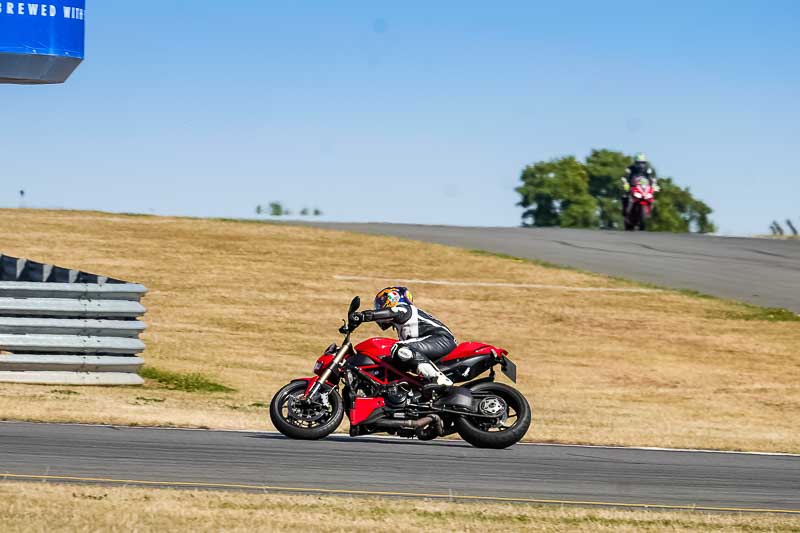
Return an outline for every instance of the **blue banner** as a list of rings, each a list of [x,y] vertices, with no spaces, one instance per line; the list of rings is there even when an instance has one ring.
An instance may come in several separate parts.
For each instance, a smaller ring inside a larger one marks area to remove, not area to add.
[[[35,84],[63,83],[81,62],[84,56],[85,12],[85,0],[51,0],[47,2],[0,1],[0,83]]]
[[[0,53],[26,54],[58,56],[82,59],[84,55],[85,0],[51,0],[45,3],[37,2],[0,1]]]

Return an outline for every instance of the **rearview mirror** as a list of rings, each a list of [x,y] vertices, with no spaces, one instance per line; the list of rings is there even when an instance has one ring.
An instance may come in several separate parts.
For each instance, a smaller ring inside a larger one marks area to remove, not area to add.
[[[350,305],[348,313],[348,317],[353,313],[359,309],[360,305],[360,298],[359,296],[355,296],[351,302]]]

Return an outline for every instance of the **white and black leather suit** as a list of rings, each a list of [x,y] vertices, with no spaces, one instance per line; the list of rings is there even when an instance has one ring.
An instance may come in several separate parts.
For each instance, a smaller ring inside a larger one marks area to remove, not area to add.
[[[359,313],[363,321],[376,321],[381,328],[385,330],[391,327],[396,330],[399,340],[393,347],[391,353],[394,361],[404,366],[412,365],[415,367],[421,363],[430,362],[435,362],[455,349],[458,344],[449,328],[436,318],[413,305],[402,303],[390,308],[371,311],[370,310]]]
[[[655,170],[650,165],[648,162],[637,161],[625,169],[625,174],[624,178],[628,181],[629,186],[633,187],[635,178],[646,177],[653,183],[655,183],[657,178]]]

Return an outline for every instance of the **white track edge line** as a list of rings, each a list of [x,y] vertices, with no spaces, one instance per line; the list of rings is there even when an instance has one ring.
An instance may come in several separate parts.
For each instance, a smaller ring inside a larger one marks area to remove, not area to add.
[[[784,452],[771,452],[701,449],[636,446],[592,445],[588,444],[552,443],[540,442],[520,442],[514,445],[546,447],[559,447],[597,449],[608,449],[654,451],[690,453],[701,453],[745,455],[800,457],[800,454]],[[113,424],[63,422],[42,422],[22,421],[0,420],[0,425],[5,424],[57,425],[68,426],[91,427],[132,430],[150,430],[225,433],[236,433],[274,435],[278,436],[283,434],[277,431],[242,429],[187,428],[166,426],[132,426]],[[413,441],[414,439],[388,435],[365,435],[355,437],[360,440],[384,440]],[[347,433],[334,433],[330,436],[337,436],[348,437]],[[464,442],[455,440],[451,442]]]

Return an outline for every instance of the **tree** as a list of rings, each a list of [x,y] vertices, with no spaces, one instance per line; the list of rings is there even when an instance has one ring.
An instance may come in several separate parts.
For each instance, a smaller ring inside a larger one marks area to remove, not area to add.
[[[678,186],[672,178],[665,177],[657,180],[661,190],[656,196],[656,206],[653,211],[653,216],[650,222],[650,228],[654,231],[683,232],[695,231],[701,233],[710,233],[716,231],[716,227],[709,217],[712,211],[708,205],[693,197],[689,189]]]
[[[280,202],[270,202],[269,206],[270,216],[280,216],[288,214]]]
[[[621,195],[620,178],[625,175],[625,170],[632,162],[632,158],[624,154],[606,149],[593,150],[586,160],[585,166],[589,177],[589,193],[598,200],[600,227],[606,229],[620,229],[624,226],[620,199]]]
[[[570,156],[537,163],[524,169],[520,178],[524,184],[516,189],[522,197],[519,205],[527,209],[523,214],[523,226],[534,226],[591,227],[597,225],[597,202],[588,192],[589,178],[584,166],[573,157]]]
[[[631,157],[623,153],[605,149],[592,151],[583,164],[572,156],[535,163],[524,168],[521,175],[522,185],[515,190],[522,196],[519,205],[527,209],[522,214],[522,226],[552,226],[611,229],[621,229],[623,225],[621,198],[623,193],[620,178],[625,175],[625,168],[633,162]],[[694,231],[704,233],[717,231],[710,217],[712,209],[706,204],[693,196],[688,188],[679,187],[672,178],[661,178],[658,182],[662,190],[656,195],[656,201],[649,227],[655,231],[687,232]]]

